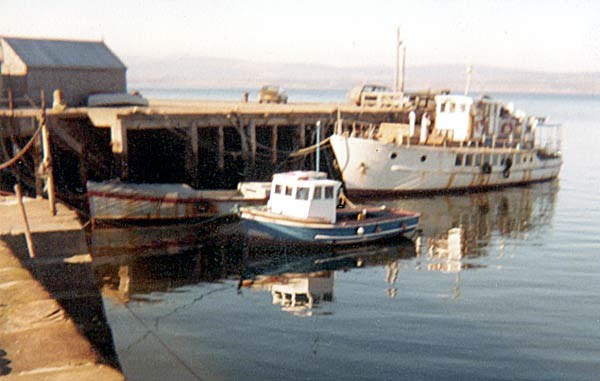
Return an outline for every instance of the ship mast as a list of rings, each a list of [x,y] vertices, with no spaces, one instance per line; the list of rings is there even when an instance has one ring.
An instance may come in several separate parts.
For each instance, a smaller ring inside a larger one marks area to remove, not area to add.
[[[400,26],[397,29],[396,54],[396,68],[395,79],[394,92],[404,92],[405,65],[406,59],[406,48],[403,42],[400,37]],[[402,63],[400,62],[402,58]]]

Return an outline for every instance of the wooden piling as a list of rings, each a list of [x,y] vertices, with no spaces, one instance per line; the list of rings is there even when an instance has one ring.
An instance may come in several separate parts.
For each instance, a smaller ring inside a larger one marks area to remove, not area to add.
[[[224,127],[219,125],[218,130],[218,169],[222,172],[225,168],[224,153],[225,149],[224,136]]]
[[[28,252],[31,259],[36,257],[30,228],[22,197],[21,188],[19,184],[15,184],[14,188],[16,196],[20,209],[24,224],[25,230],[25,235]]]
[[[53,173],[52,158],[51,152],[50,137],[46,118],[45,107],[45,99],[43,89],[41,95],[41,118],[40,122],[42,125],[42,148],[43,154],[42,167],[43,165],[46,181],[46,185],[51,214],[55,216],[57,212],[56,208],[55,185]]]
[[[197,187],[198,178],[199,158],[199,141],[198,130],[196,122],[193,122],[191,127],[187,131],[188,137],[188,141],[186,144],[186,155],[185,164],[186,176],[189,182],[195,187]]]
[[[272,129],[272,162],[273,164],[277,163],[278,157],[278,126],[274,125]]]

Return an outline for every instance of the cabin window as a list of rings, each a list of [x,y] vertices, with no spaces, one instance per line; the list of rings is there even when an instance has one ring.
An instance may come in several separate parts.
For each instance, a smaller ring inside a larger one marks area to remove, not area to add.
[[[276,184],[275,186],[274,193],[277,194],[281,194],[281,186],[280,184]]]
[[[391,153],[390,157],[391,159],[395,159],[397,156],[397,154],[395,153]]]
[[[289,186],[286,186],[285,189],[285,195],[287,196],[291,196],[292,194],[293,188]]]
[[[463,161],[463,155],[462,153],[458,153],[456,156],[455,161],[455,166],[461,166]]]
[[[474,166],[478,166],[481,165],[481,155],[477,154],[476,154],[474,158],[475,158],[474,165]]]
[[[492,166],[496,166],[498,163],[498,156],[499,155],[495,154],[493,155],[492,156]]]
[[[514,162],[512,163],[517,164],[521,163],[520,162],[520,158],[521,156],[520,154],[516,154],[515,157]]]
[[[420,159],[422,161],[420,162],[425,162],[427,158],[427,157],[426,155],[422,155]]]
[[[490,154],[485,154],[483,157],[483,163],[487,163],[489,164],[491,163],[491,159]]]
[[[305,187],[298,187],[296,191],[296,199],[301,200],[308,200],[309,196],[309,188]]]
[[[332,199],[334,194],[334,187],[332,186],[326,186],[325,189],[325,199]]]
[[[527,158],[528,159],[525,155],[523,158],[523,161],[524,163],[527,162]]]
[[[451,113],[455,112],[455,106],[456,106],[454,102],[451,102],[449,105],[449,112],[453,112]]]
[[[322,187],[319,186],[314,188],[314,195],[313,199],[321,199],[322,195]]]
[[[465,157],[465,166],[471,166],[473,163],[473,155],[471,154],[467,154]]]
[[[462,113],[466,112],[466,106],[465,104],[461,104],[459,105],[460,109],[460,112],[464,112]]]

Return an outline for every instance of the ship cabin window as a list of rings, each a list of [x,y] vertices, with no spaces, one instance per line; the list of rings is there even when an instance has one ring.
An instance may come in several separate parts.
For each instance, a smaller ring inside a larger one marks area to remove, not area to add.
[[[473,155],[471,154],[467,154],[465,157],[465,166],[469,166],[473,165]]]
[[[513,164],[514,162],[514,164],[518,164],[520,163],[520,159],[521,155],[520,154],[516,154],[514,160]]]
[[[461,166],[463,162],[463,154],[461,153],[457,153],[455,160],[455,166]]]
[[[460,104],[459,107],[460,112],[464,113],[465,111],[466,113],[466,104]]]
[[[287,196],[291,196],[292,194],[293,188],[289,186],[286,186],[285,189],[285,195]]]
[[[498,156],[499,155],[495,154],[493,155],[492,156],[492,166],[496,166],[498,163]]]
[[[449,112],[453,113],[454,111],[455,113],[456,104],[454,102],[450,102],[449,105]]]
[[[475,156],[474,166],[478,166],[481,165],[481,155],[477,154]]]
[[[280,184],[276,184],[275,186],[274,193],[277,194],[281,194],[281,186]]]
[[[491,164],[491,158],[490,154],[485,154],[483,157],[483,163],[486,163]]]
[[[309,196],[309,192],[310,188],[306,187],[298,187],[296,191],[296,199],[299,200],[308,200]]]
[[[314,188],[314,194],[313,199],[321,199],[322,195],[322,187],[318,186]]]
[[[332,186],[326,186],[325,189],[325,199],[333,199],[334,193],[334,187]]]

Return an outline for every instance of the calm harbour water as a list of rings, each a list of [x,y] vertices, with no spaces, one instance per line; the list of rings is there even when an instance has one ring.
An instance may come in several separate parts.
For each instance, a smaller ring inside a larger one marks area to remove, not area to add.
[[[551,115],[552,119],[563,123],[564,164],[559,181],[473,194],[381,201],[386,204],[422,211],[421,236],[412,241],[389,242],[358,249],[302,254],[287,250],[269,253],[256,248],[245,251],[231,242],[217,242],[191,254],[135,261],[119,258],[96,266],[105,283],[104,303],[121,364],[128,380],[343,379],[567,380],[599,378],[600,371],[600,304],[597,299],[600,288],[600,160],[599,97],[579,96],[500,94],[498,98],[515,103],[515,107],[536,115]],[[274,297],[270,290],[307,287],[322,298],[310,307],[292,307]],[[302,98],[290,90],[290,101],[343,101],[344,92],[302,92]],[[173,96],[176,92],[141,90],[148,97]],[[179,92],[179,97],[205,98],[202,91]],[[232,90],[219,99],[239,99],[240,91]]]

